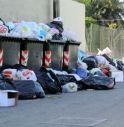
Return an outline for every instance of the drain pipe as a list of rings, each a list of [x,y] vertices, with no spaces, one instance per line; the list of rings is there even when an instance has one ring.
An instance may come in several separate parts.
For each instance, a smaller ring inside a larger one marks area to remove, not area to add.
[[[60,11],[59,0],[53,0],[53,19],[60,16]]]

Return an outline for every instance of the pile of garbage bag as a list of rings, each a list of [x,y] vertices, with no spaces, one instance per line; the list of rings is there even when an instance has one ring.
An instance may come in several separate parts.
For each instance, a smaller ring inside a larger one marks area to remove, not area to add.
[[[67,71],[63,71],[53,70],[52,68],[48,68],[42,67],[38,70],[32,70],[29,68],[18,64],[11,66],[5,66],[1,67],[0,72],[0,90],[17,90],[19,93],[19,99],[29,99],[44,98],[46,94],[68,93],[71,93],[76,92],[80,90],[92,89],[97,90],[106,90],[113,89],[115,85],[115,81],[114,78],[112,78],[106,75],[99,69],[93,68],[95,69],[91,71],[87,70],[88,66],[90,66],[83,62],[78,60],[77,65],[75,68],[69,69]]]

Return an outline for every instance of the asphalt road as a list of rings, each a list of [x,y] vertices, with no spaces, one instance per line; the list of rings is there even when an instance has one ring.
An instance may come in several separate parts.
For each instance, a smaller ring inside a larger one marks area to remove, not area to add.
[[[47,95],[46,98],[42,99],[32,100],[21,100],[19,101],[17,106],[9,108],[0,108],[0,127],[124,127],[124,83],[118,83],[120,84],[116,84],[115,89],[111,90],[102,91],[90,90],[82,91],[75,93],[67,93],[55,95]]]

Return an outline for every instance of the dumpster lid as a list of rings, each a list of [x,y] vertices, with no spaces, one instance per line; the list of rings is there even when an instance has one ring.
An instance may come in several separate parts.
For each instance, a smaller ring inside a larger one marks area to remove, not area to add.
[[[80,45],[82,43],[80,42],[74,41],[70,41],[58,40],[50,40],[50,43],[59,44],[66,44],[67,43],[73,45]]]
[[[2,35],[0,35],[0,39],[7,40],[19,41],[23,41],[35,43],[43,43],[47,41],[43,41],[33,38],[27,38],[17,37]],[[81,43],[82,42],[72,41],[56,40],[49,40],[50,43],[57,44],[63,44],[67,43],[73,45],[80,45]]]
[[[67,43],[63,40],[50,40],[50,43],[57,44],[64,44]]]
[[[28,38],[16,37],[3,35],[0,35],[0,39],[6,40],[19,41],[19,42],[23,41],[37,43],[44,43],[45,41],[38,40],[34,38]]]
[[[74,41],[70,41],[69,44],[74,45],[80,45],[81,43],[82,42]]]

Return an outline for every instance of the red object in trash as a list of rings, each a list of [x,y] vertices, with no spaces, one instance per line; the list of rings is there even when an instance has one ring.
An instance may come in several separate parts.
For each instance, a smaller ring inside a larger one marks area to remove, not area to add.
[[[110,73],[108,68],[102,68],[102,72],[107,76],[109,76]]]
[[[3,74],[4,76],[10,78],[8,77],[12,77],[12,72],[10,71],[4,71]]]

